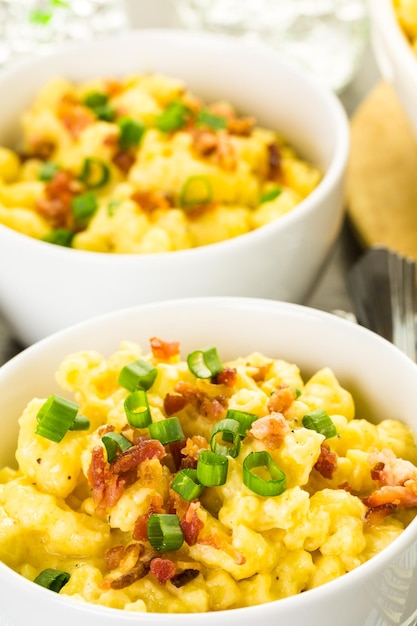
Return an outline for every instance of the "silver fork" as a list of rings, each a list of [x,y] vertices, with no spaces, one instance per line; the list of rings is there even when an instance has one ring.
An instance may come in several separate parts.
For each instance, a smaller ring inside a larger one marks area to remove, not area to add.
[[[359,323],[388,339],[412,359],[416,361],[416,338],[415,315],[416,293],[415,270],[415,261],[384,247],[380,246],[369,249],[354,265],[348,275],[348,284],[357,317]]]

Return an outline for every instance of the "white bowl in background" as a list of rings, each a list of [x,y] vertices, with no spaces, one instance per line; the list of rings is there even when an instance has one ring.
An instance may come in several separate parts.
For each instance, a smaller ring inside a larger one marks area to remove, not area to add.
[[[34,397],[45,397],[54,391],[54,373],[64,356],[79,350],[97,350],[107,357],[118,349],[121,341],[128,339],[146,346],[151,335],[180,342],[183,355],[201,345],[215,345],[224,360],[258,351],[272,357],[288,359],[300,366],[304,377],[325,366],[332,368],[341,384],[353,393],[358,415],[400,419],[410,425],[417,437],[417,365],[387,341],[366,329],[327,313],[294,304],[243,298],[197,298],[154,303],[111,313],[64,330],[30,347],[0,368],[0,413],[2,417],[2,436],[0,440],[0,467],[13,462],[18,427],[17,420],[27,402]],[[306,626],[343,626],[391,626],[393,614],[397,624],[411,624],[417,613],[415,590],[417,582],[417,518],[388,547],[363,565],[329,583],[295,596],[249,608],[197,614],[200,626],[228,626],[232,623],[248,626],[252,624]],[[72,601],[32,583],[0,563],[1,613],[8,626],[24,626],[29,622],[46,626],[121,626],[137,624],[160,626],[192,626],[196,620],[196,614],[140,614]]]
[[[371,30],[371,40],[378,67],[383,77],[393,88],[402,106],[410,121],[415,134],[417,135],[417,58],[400,26],[396,16],[392,0],[369,0],[369,10]]]
[[[58,74],[74,81],[100,76],[122,76],[143,71],[156,71],[181,78],[192,91],[206,100],[229,99],[240,111],[253,114],[259,122],[280,132],[300,153],[325,171],[325,175],[316,189],[292,211],[273,223],[233,239],[194,249],[166,253],[135,255],[107,254],[68,249],[30,238],[0,224],[0,307],[13,333],[23,344],[29,344],[59,329],[92,316],[119,308],[165,299],[195,296],[249,296],[303,302],[308,295],[340,230],[344,213],[343,198],[344,176],[349,148],[349,130],[346,115],[336,96],[268,48],[214,35],[162,30],[132,31],[122,37],[68,46],[50,56],[43,56],[15,66],[0,76],[0,95],[2,103],[0,122],[0,144],[14,145],[18,137],[19,119],[39,88],[51,77]]]

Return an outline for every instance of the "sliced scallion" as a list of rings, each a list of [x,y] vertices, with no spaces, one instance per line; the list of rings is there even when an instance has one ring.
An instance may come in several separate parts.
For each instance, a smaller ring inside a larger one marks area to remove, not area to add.
[[[151,514],[147,524],[147,533],[149,541],[153,548],[160,551],[167,551],[178,550],[183,545],[184,537],[178,516],[174,514]]]
[[[90,427],[90,421],[87,417],[83,416],[85,415],[77,414],[73,423],[69,430],[74,431],[81,431],[88,430]]]
[[[116,112],[114,108],[108,101],[108,95],[101,92],[90,92],[84,97],[83,104],[89,108],[93,111],[97,118],[106,121],[112,121],[116,115]]]
[[[181,425],[177,417],[172,417],[149,424],[149,432],[152,438],[160,441],[164,445],[185,439]]]
[[[132,445],[130,441],[125,437],[118,433],[113,432],[109,432],[102,436],[101,440],[106,449],[108,462],[111,464],[116,457],[119,450],[123,452],[130,448]]]
[[[198,378],[207,379],[218,374],[223,371],[224,367],[218,355],[216,347],[207,347],[202,349],[194,351],[187,356],[187,362],[189,370]]]
[[[337,435],[337,431],[335,426],[333,422],[327,413],[327,412],[322,409],[317,409],[304,415],[302,419],[302,423],[305,428],[313,430],[325,436],[325,438],[329,438],[333,437]]]
[[[118,139],[119,145],[122,150],[128,150],[139,145],[140,142],[145,131],[145,126],[141,121],[133,119],[129,117],[122,117],[116,121],[120,129],[119,140]]]
[[[190,501],[200,496],[204,488],[203,484],[200,484],[197,478],[197,471],[194,469],[184,469],[179,471],[171,483],[171,488],[179,494],[185,501]]]
[[[227,124],[227,119],[220,115],[213,113],[207,109],[201,109],[197,116],[197,126],[207,126],[215,130],[220,130],[226,128]]]
[[[86,157],[84,160],[81,172],[78,178],[90,189],[97,189],[105,185],[108,181],[110,177],[110,172],[109,168],[102,160],[92,157]]]
[[[216,423],[213,428],[211,435],[210,442],[211,451],[221,455],[225,455],[233,457],[237,457],[239,453],[241,445],[241,440],[239,432],[239,422],[233,419],[223,419]]]
[[[52,394],[41,407],[37,414],[37,425],[35,429],[35,433],[57,443],[60,442],[68,431],[73,425],[78,412],[78,405],[72,401],[55,394]]]
[[[34,580],[35,583],[39,585],[57,593],[61,590],[64,585],[68,582],[70,578],[70,574],[66,572],[49,568],[39,573],[37,577]]]
[[[61,228],[52,230],[43,237],[42,240],[48,243],[59,245],[65,247],[71,247],[72,243],[75,234],[72,230]]]
[[[198,175],[187,178],[181,189],[179,197],[179,203],[182,208],[186,209],[190,209],[194,207],[208,204],[211,202],[213,194],[212,186],[210,181],[206,176]]]
[[[274,462],[268,451],[260,451],[258,452],[251,452],[245,459],[243,463],[243,482],[250,490],[259,495],[267,497],[279,495],[285,491],[286,487],[286,475]],[[255,468],[262,468],[268,472],[271,478],[266,480],[253,472]]]
[[[76,196],[72,199],[71,203],[71,207],[75,218],[78,223],[83,226],[86,226],[89,221],[96,211],[98,207],[98,203],[95,194],[91,192],[87,192],[87,193]]]
[[[277,186],[262,194],[261,198],[260,199],[260,204],[272,201],[273,200],[279,196],[282,192],[282,188]]]
[[[157,368],[146,361],[142,359],[137,359],[137,360],[123,367],[118,378],[118,384],[132,392],[139,389],[146,390],[151,388],[157,376]]]
[[[40,168],[39,173],[39,180],[47,182],[53,179],[56,174],[60,169],[58,165],[52,162],[43,162]]]
[[[146,393],[144,390],[140,389],[133,392],[127,396],[124,402],[124,407],[128,423],[135,428],[145,428],[152,422],[152,418]]]
[[[258,416],[254,414],[238,410],[233,409],[229,409],[226,414],[226,418],[235,419],[239,424],[239,434],[241,438],[245,438],[247,430],[250,430],[253,422],[258,419]]]
[[[179,101],[170,102],[163,112],[157,117],[156,124],[158,129],[164,132],[171,132],[177,130],[185,125],[189,111],[185,105]]]
[[[228,460],[227,456],[215,453],[209,450],[203,450],[199,453],[196,472],[199,483],[207,487],[211,487],[223,485],[226,481],[228,468]]]

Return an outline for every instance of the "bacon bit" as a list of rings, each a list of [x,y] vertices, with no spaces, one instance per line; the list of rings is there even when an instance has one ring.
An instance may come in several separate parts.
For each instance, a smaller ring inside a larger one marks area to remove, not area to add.
[[[154,557],[154,552],[146,551],[143,545],[138,543],[134,543],[127,546],[118,546],[112,549],[105,554],[105,564],[109,563],[111,565],[119,559],[115,567],[110,567],[113,574],[102,581],[99,586],[104,589],[121,589],[126,587],[143,577],[149,572],[151,559]],[[117,568],[117,572],[113,571]]]
[[[181,452],[185,456],[191,457],[192,459],[197,460],[199,455],[202,450],[205,450],[211,448],[207,440],[204,436],[196,435],[186,439],[186,443]]]
[[[392,504],[385,504],[378,506],[369,508],[365,515],[365,521],[371,526],[375,526],[382,522],[383,519],[393,513],[397,509],[396,505]]]
[[[173,472],[179,471],[183,459],[182,454],[182,450],[185,445],[184,439],[180,441],[172,442],[168,446],[169,453],[172,461],[173,467]],[[166,460],[166,465],[169,466],[169,459]]]
[[[124,87],[122,83],[120,81],[112,79],[107,79],[105,82],[106,91],[108,95],[110,98],[116,96],[120,94],[124,91]]]
[[[281,153],[277,144],[274,143],[267,146],[268,152],[268,169],[267,180],[276,180],[282,172],[281,167]]]
[[[140,206],[141,209],[145,212],[150,213],[158,209],[168,209],[172,207],[172,203],[165,192],[155,190],[153,191],[138,191],[132,194],[131,199]]]
[[[95,122],[95,117],[93,112],[68,97],[64,97],[57,106],[57,117],[66,128],[74,139],[77,139],[84,129]]]
[[[246,563],[246,557],[232,547],[228,542],[221,538],[215,535],[211,535],[197,542],[200,544],[213,547],[216,549],[221,550],[230,556],[234,561],[238,565],[242,565]]]
[[[237,379],[237,369],[228,367],[223,369],[220,373],[213,377],[211,381],[214,384],[223,384],[231,388],[235,386]]]
[[[226,414],[227,408],[227,399],[223,396],[218,396],[212,399],[205,397],[200,406],[200,411],[202,415],[206,417],[212,421],[218,421],[221,419],[223,419]]]
[[[56,228],[60,227],[73,228],[74,224],[73,214],[71,208],[71,203],[74,196],[82,190],[82,187],[71,172],[65,171],[58,171],[55,175],[45,186],[45,197],[38,200],[36,204],[36,209],[38,213],[44,217]]]
[[[314,467],[324,478],[331,479],[333,474],[337,467],[337,454],[331,451],[327,443],[323,442],[320,447],[320,454],[314,466]]]
[[[150,566],[150,570],[152,574],[156,577],[160,585],[165,585],[167,581],[173,578],[176,572],[176,566],[174,562],[168,559],[164,559],[157,557],[151,560]]]
[[[341,489],[346,491],[349,493],[353,492],[351,487],[347,481],[344,481],[344,482],[339,485],[338,484],[338,489]]]
[[[206,129],[192,129],[191,133],[192,139],[192,146],[198,156],[202,157],[206,157],[216,152],[218,145],[218,139],[217,135],[214,130]]]
[[[186,543],[190,546],[195,545],[197,542],[199,533],[204,527],[204,523],[200,519],[197,514],[198,509],[200,506],[200,502],[190,502],[188,508],[184,517],[180,518],[180,524]]]
[[[43,160],[49,160],[53,153],[55,149],[55,144],[53,141],[41,138],[35,138],[30,141],[30,157],[34,157]]]
[[[200,571],[197,569],[193,569],[189,568],[177,574],[171,578],[170,582],[177,588],[181,588],[189,582],[193,580],[199,575]]]
[[[110,571],[118,567],[120,564],[125,553],[125,548],[121,545],[112,548],[106,551],[104,555],[104,561],[106,569]]]
[[[185,408],[187,401],[185,397],[181,395],[167,393],[164,399],[164,409],[167,416],[171,416]]]
[[[237,157],[235,149],[230,139],[230,137],[226,131],[218,131],[218,139],[217,154],[219,165],[224,169],[228,171],[234,171],[237,166]]]
[[[147,525],[149,518],[152,514],[156,514],[165,513],[163,506],[163,499],[161,495],[156,495],[151,498],[148,512],[145,515],[141,515],[136,519],[132,535],[133,539],[140,541],[148,541],[147,529]]]
[[[110,465],[110,471],[114,474],[120,474],[128,471],[136,467],[145,460],[154,458],[161,459],[166,456],[166,450],[159,440],[152,439],[142,439],[136,444],[132,446],[120,454]]]
[[[399,485],[404,485],[409,480],[417,481],[417,467],[409,461],[403,459],[397,458],[393,452],[388,449],[384,449],[369,456],[368,462],[373,466],[371,470],[371,475],[373,479],[378,481],[382,485],[394,486]]]
[[[129,171],[134,163],[136,159],[135,155],[127,151],[123,150],[120,150],[113,156],[112,161],[124,174],[128,174]]]
[[[226,170],[231,171],[235,170],[237,165],[237,158],[235,149],[231,141],[230,136],[226,131],[216,131],[209,129],[196,129],[194,128],[189,131],[192,138],[192,146],[199,157],[208,157],[213,156],[218,163],[220,167]]]
[[[417,484],[413,481],[408,481],[405,485],[393,486],[384,486],[382,487],[363,499],[365,505],[371,508],[378,507],[382,505],[391,504],[401,508],[408,508],[417,506]]]
[[[247,137],[251,135],[254,128],[256,122],[255,118],[251,117],[244,117],[240,118],[236,117],[232,117],[228,119],[227,125],[227,129],[230,133],[235,135]]]
[[[112,474],[104,457],[104,449],[101,445],[92,449],[92,456],[89,468],[87,474],[88,481],[90,486],[93,490],[93,499],[99,511],[114,506],[118,501],[123,493],[126,481],[116,475]]]
[[[266,365],[265,365],[257,367],[257,371],[254,372],[251,376],[255,382],[260,382],[265,380],[265,378],[266,374],[270,367],[270,364]]]
[[[155,359],[163,361],[168,361],[172,358],[178,356],[180,352],[180,343],[177,341],[165,341],[156,337],[152,337],[150,340],[150,344],[153,355]]]
[[[190,382],[179,380],[174,386],[174,391],[176,392],[185,398],[187,404],[190,404],[195,407],[199,406],[202,401],[204,397],[204,393],[199,390]]]
[[[258,440],[263,441],[268,448],[276,448],[280,447],[286,434],[290,431],[288,424],[284,417],[281,413],[271,413],[271,415],[259,418],[252,423],[251,429],[247,431],[247,434]]]
[[[280,384],[276,389],[271,396],[268,402],[267,406],[270,412],[275,412],[284,413],[292,404],[297,397],[296,390],[288,385],[284,384]]]

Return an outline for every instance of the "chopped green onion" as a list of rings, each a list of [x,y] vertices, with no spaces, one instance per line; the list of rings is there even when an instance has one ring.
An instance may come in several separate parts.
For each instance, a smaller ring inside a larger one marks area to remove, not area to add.
[[[174,514],[152,514],[149,518],[147,525],[147,533],[149,541],[153,548],[159,551],[168,551],[180,549],[184,541],[184,537],[178,516]]]
[[[39,585],[57,593],[61,590],[64,585],[68,582],[70,578],[70,574],[66,572],[48,568],[39,573],[39,574],[34,580],[35,583]]]
[[[83,104],[92,110],[96,116],[98,118],[105,121],[112,121],[116,115],[116,111],[112,105],[108,103],[108,95],[100,92],[91,92],[85,95],[83,100]]]
[[[116,457],[119,450],[123,452],[130,448],[132,445],[128,439],[122,435],[114,432],[109,432],[102,436],[101,440],[106,449],[108,462],[112,463]]]
[[[37,416],[37,424],[35,433],[57,443],[61,441],[67,432],[73,425],[78,412],[78,404],[64,398],[53,393],[46,401],[39,410]]]
[[[177,417],[172,417],[160,421],[151,423],[149,426],[149,430],[151,437],[160,441],[164,445],[185,439],[181,425]]]
[[[267,191],[263,194],[262,195],[260,199],[260,204],[272,201],[273,200],[279,196],[282,192],[281,188],[277,186]]]
[[[124,407],[128,423],[135,428],[146,428],[152,421],[151,411],[150,410],[146,393],[144,390],[140,389],[131,393],[125,400]]]
[[[329,438],[333,437],[337,435],[337,431],[335,426],[333,422],[327,413],[327,412],[322,409],[317,409],[304,415],[302,419],[302,423],[305,428],[313,430],[325,436],[325,438]]]
[[[241,444],[241,440],[239,432],[239,422],[233,419],[223,419],[216,423],[214,426],[211,434],[210,443],[211,450],[217,454],[225,455],[233,457],[237,457],[239,453]]]
[[[258,452],[251,452],[245,459],[243,463],[243,482],[250,490],[259,495],[268,497],[279,495],[285,491],[286,487],[286,475],[273,461],[271,455],[266,451],[260,451]],[[270,479],[264,479],[251,471],[256,468],[262,468],[266,469],[271,477]]]
[[[138,146],[145,131],[145,126],[141,121],[135,120],[129,117],[122,117],[116,121],[120,129],[119,140],[119,145],[122,150],[126,150]]]
[[[88,222],[97,210],[98,204],[96,196],[92,192],[87,192],[87,193],[80,195],[74,197],[71,202],[71,207],[75,218],[78,223],[84,226],[86,226]]]
[[[187,179],[181,189],[179,199],[180,206],[185,209],[193,208],[194,207],[207,204],[211,202],[213,193],[210,180],[205,176],[195,175],[197,176],[192,176]]]
[[[218,374],[223,371],[224,367],[218,356],[217,349],[214,347],[207,347],[202,349],[194,351],[187,356],[187,362],[189,370],[198,378],[207,379]]]
[[[52,230],[43,237],[42,240],[48,243],[59,245],[65,247],[71,247],[72,243],[75,234],[72,230],[61,228]]]
[[[235,419],[239,424],[239,434],[241,438],[245,438],[247,430],[250,430],[253,422],[258,419],[258,416],[254,414],[233,409],[229,409],[226,414],[226,418]]]
[[[109,217],[113,217],[117,208],[119,207],[122,202],[121,200],[115,199],[113,200],[111,200],[107,206],[107,212]]]
[[[88,430],[90,427],[90,421],[86,416],[79,414],[77,414],[73,423],[69,430],[74,431],[81,431]]]
[[[295,387],[294,389],[296,394],[296,399],[298,399],[302,394],[301,390],[300,389]]]
[[[164,132],[169,132],[177,130],[185,125],[189,111],[187,107],[182,103],[178,101],[170,102],[165,110],[157,117],[156,124],[158,129]]]
[[[29,16],[29,21],[34,24],[41,25],[45,25],[49,23],[53,16],[52,11],[47,11],[38,9],[34,9]]]
[[[125,366],[121,371],[118,378],[118,384],[132,392],[139,389],[146,390],[150,389],[156,378],[158,369],[143,359],[139,359]]]
[[[96,189],[102,187],[108,182],[110,175],[109,167],[101,160],[93,157],[87,157],[84,161],[81,173],[78,178],[90,189]]]
[[[52,162],[43,162],[39,170],[39,179],[43,181],[47,182],[53,179],[56,174],[60,169],[58,165]]]
[[[171,483],[171,488],[179,494],[185,501],[190,501],[200,496],[204,488],[204,486],[198,482],[197,475],[197,471],[194,469],[184,469],[179,471]]]
[[[201,109],[198,114],[197,119],[197,126],[207,126],[215,130],[220,130],[226,128],[227,124],[227,120],[225,117],[213,113],[207,109]]]
[[[228,467],[228,460],[227,456],[215,453],[209,450],[203,450],[199,453],[197,465],[197,480],[203,485],[207,487],[212,487],[222,485],[226,482]]]

